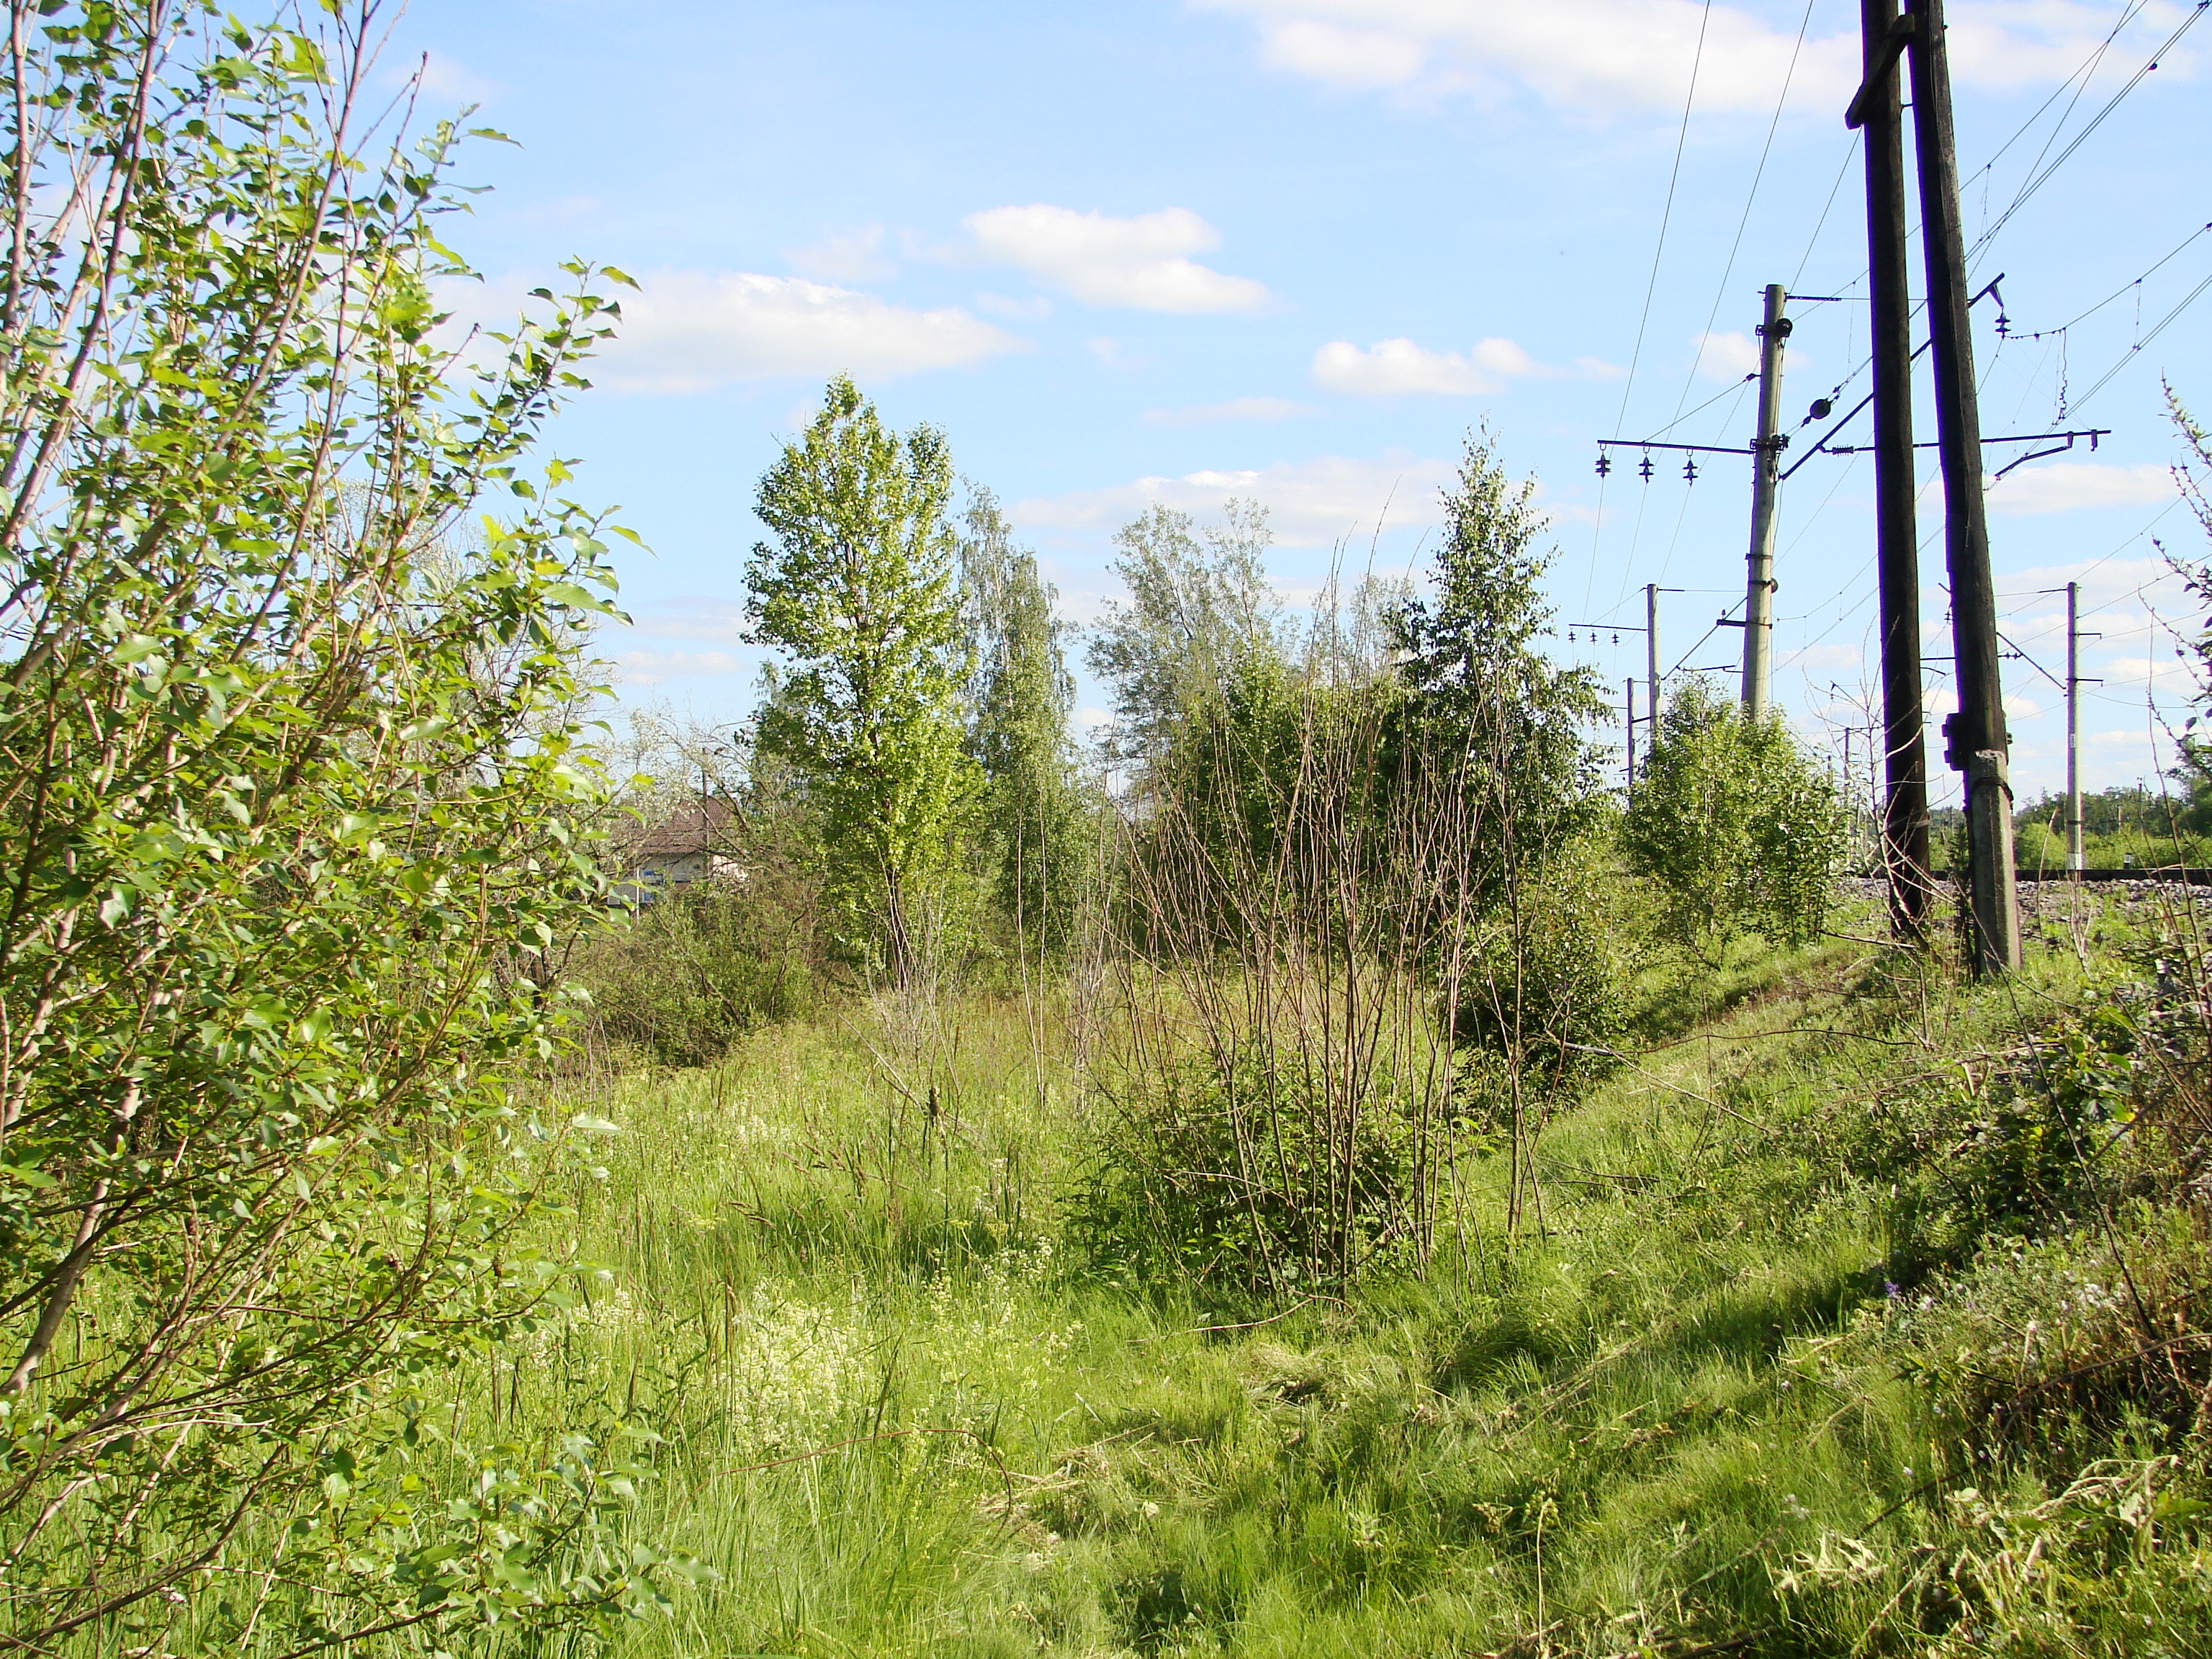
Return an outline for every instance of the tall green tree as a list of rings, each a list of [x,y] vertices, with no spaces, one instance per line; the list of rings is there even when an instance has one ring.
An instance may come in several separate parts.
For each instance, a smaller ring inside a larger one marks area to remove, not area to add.
[[[1587,861],[1575,855],[1604,811],[1595,752],[1586,734],[1605,708],[1591,671],[1553,665],[1540,647],[1553,616],[1540,585],[1550,558],[1531,483],[1510,478],[1486,434],[1470,434],[1455,482],[1443,491],[1444,522],[1430,593],[1403,604],[1395,613],[1396,650],[1406,698],[1398,733],[1397,787],[1419,798],[1449,799],[1467,844],[1461,907],[1436,945],[1440,959],[1456,961],[1450,1005],[1452,1030],[1480,1059],[1470,1085],[1490,1095],[1511,1135],[1505,1222],[1512,1233],[1537,1195],[1533,1150],[1551,1111],[1590,1077],[1589,1051],[1608,1042],[1616,1018],[1605,952],[1589,949],[1600,915],[1577,890]]]
[[[1663,926],[1676,940],[1711,960],[1738,935],[1754,932],[1778,943],[1802,943],[1818,935],[1830,908],[1847,840],[1847,818],[1833,782],[1771,710],[1756,720],[1704,682],[1692,680],[1669,700],[1620,823],[1620,842],[1632,867],[1654,882],[1662,897]]]
[[[1551,854],[1592,822],[1600,809],[1597,757],[1585,733],[1606,714],[1604,701],[1592,670],[1553,665],[1539,643],[1551,630],[1553,611],[1540,586],[1550,559],[1541,541],[1548,523],[1534,505],[1534,483],[1513,480],[1502,465],[1486,434],[1468,439],[1458,475],[1443,494],[1444,522],[1429,593],[1401,602],[1392,619],[1399,673],[1408,694],[1403,729],[1410,767],[1442,765],[1457,769],[1491,849],[1480,904],[1492,904],[1516,882],[1537,873]]]
[[[16,1651],[302,1653],[352,1649],[381,1633],[428,1650],[649,1606],[656,1558],[618,1523],[635,1444],[610,1422],[518,1447],[480,1412],[483,1360],[546,1317],[571,1267],[545,1242],[564,1130],[509,1085],[561,1040],[544,962],[597,908],[601,888],[580,835],[600,792],[576,739],[592,693],[577,665],[611,586],[599,520],[563,496],[564,465],[526,465],[533,439],[615,313],[599,273],[499,337],[481,374],[441,343],[431,280],[465,275],[434,235],[458,131],[398,133],[365,123],[380,9],[337,1],[258,28],[203,5],[70,5],[16,6],[4,136],[12,264],[0,301],[0,1643]]]
[[[897,984],[910,984],[924,963],[920,927],[944,896],[956,819],[973,786],[974,765],[964,752],[959,699],[966,673],[965,633],[956,585],[957,536],[946,516],[954,477],[944,435],[925,424],[903,435],[887,427],[847,375],[829,383],[821,412],[762,478],[755,509],[776,539],[756,544],[747,568],[749,640],[787,652],[791,668],[758,720],[760,750],[799,769],[818,809],[833,898],[853,921],[854,943],[869,945]]]
[[[1284,647],[1282,605],[1266,577],[1261,561],[1272,539],[1266,508],[1255,501],[1231,501],[1225,505],[1223,524],[1199,530],[1189,514],[1155,503],[1115,534],[1115,570],[1130,592],[1128,602],[1109,604],[1086,652],[1089,666],[1112,686],[1117,726],[1109,749],[1116,761],[1140,765],[1164,758],[1186,720],[1219,696],[1239,658],[1252,653],[1279,657]]]
[[[1054,590],[1042,580],[1035,554],[1014,545],[1010,526],[991,491],[978,489],[966,511],[960,553],[962,595],[969,631],[969,750],[984,775],[977,825],[1000,911],[1023,940],[1048,952],[1060,951],[1069,940],[1088,861],[1085,805],[1068,729],[1076,693],[1064,650],[1068,625],[1054,615]]]

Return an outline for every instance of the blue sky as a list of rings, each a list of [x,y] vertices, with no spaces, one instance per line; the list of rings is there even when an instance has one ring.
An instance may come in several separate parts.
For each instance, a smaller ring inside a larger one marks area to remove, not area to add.
[[[1263,500],[1279,535],[1269,570],[1295,602],[1329,571],[1417,567],[1437,492],[1468,428],[1485,423],[1554,517],[1562,622],[1641,621],[1641,584],[1662,584],[1663,657],[1692,668],[1730,663],[1740,635],[1709,625],[1742,594],[1748,463],[1714,455],[1693,484],[1663,455],[1652,482],[1592,472],[1601,435],[1742,443],[1754,411],[1741,386],[1764,283],[1842,301],[1796,307],[1783,401],[1793,427],[1815,396],[1864,392],[1863,191],[1843,109],[1856,81],[1856,7],[1844,0],[1704,6],[1698,0],[1139,0],[1055,5],[414,0],[387,51],[392,73],[423,58],[431,106],[468,103],[519,143],[471,150],[463,175],[493,187],[451,238],[486,280],[453,301],[464,317],[497,319],[568,256],[613,262],[640,279],[624,333],[553,436],[590,498],[615,502],[653,551],[622,562],[632,628],[607,636],[627,696],[729,721],[748,712],[759,654],[738,638],[754,483],[830,374],[848,368],[892,421],[943,427],[962,472],[1000,495],[1079,620],[1112,597],[1110,533],[1154,499],[1206,516],[1230,495]],[[2165,748],[2146,696],[2174,711],[2186,686],[2161,625],[2191,617],[2151,542],[2204,550],[2166,471],[2180,451],[2161,408],[2160,376],[2212,412],[2211,294],[2136,347],[2212,270],[2211,188],[2203,165],[2212,24],[2190,28],[2100,122],[2091,123],[2198,8],[2190,0],[1990,0],[1950,7],[1969,236],[2004,220],[1974,264],[2002,287],[1976,311],[1986,432],[2110,427],[2100,447],[2028,464],[1991,493],[1992,538],[2008,636],[2033,659],[2007,664],[2018,775],[2029,793],[2061,775],[2060,696],[2033,664],[2063,673],[2063,603],[2036,592],[2078,576],[2094,611],[2085,755],[2092,786],[2149,775]],[[1818,457],[1789,483],[1781,506],[1777,694],[1816,739],[1859,720],[1872,678],[1871,460]],[[1641,637],[1558,646],[1617,678],[1642,667]],[[1948,651],[1940,537],[1923,556],[1930,655]],[[1941,531],[1941,493],[1929,490],[1923,534]]]

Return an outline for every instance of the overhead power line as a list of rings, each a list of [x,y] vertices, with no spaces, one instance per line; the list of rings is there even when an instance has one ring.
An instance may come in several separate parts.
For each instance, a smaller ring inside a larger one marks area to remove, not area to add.
[[[1699,76],[1712,0],[1705,0],[1681,122],[1637,336],[1625,382],[1616,426],[1624,424],[1644,342],[1686,143],[1687,132]],[[1597,512],[1592,528],[1592,555],[1584,605],[1594,596],[1598,551],[1602,538],[1604,519],[1604,480],[1601,479]],[[1639,501],[1636,535],[1632,538],[1631,563],[1636,542],[1640,538],[1643,506]]]
[[[1646,335],[1685,150],[1689,122],[1700,71],[1712,0],[1705,1],[1684,110],[1643,308],[1616,425],[1624,422]]]
[[[2128,294],[2212,229],[2210,222],[2193,231],[2166,255],[2133,279],[2123,284],[2105,299],[2095,303],[2067,322],[2051,329],[2023,332],[2014,330],[2012,337],[2035,340],[2065,332]]]
[[[2071,88],[2075,88],[2068,109],[2068,114],[2087,88],[2087,82],[2120,33],[2147,8],[2149,0],[2130,0],[2111,31],[2091,52],[1977,171],[1976,179],[1985,173]],[[2056,136],[2045,142],[2045,154]],[[2066,118],[2063,115],[2059,125],[2062,129]]]
[[[2144,64],[2082,128],[2057,156],[2034,172],[2015,195],[2010,204],[1984,230],[1968,252],[1969,259],[1982,252],[2010,219],[2087,140],[2128,96],[2158,65],[2160,60],[2212,7],[2212,0],[2200,0]]]
[[[2056,157],[2045,166],[2040,156],[2031,177],[1996,220],[1981,234],[1968,253],[1971,259],[1984,251],[2008,219],[2064,163],[2158,64],[2160,60],[2212,6],[2212,0],[2197,0],[2191,10],[2145,64]],[[2148,0],[2131,0],[2110,32],[2067,78],[1986,161],[1973,176],[1979,178],[2030,131],[2069,88],[2075,88],[2075,102],[2087,88],[2087,82],[2122,30],[2147,8]],[[1829,402],[1840,403],[1844,391],[1854,384],[1873,362],[1870,356],[1861,358],[1829,394]],[[1863,270],[1843,288],[1846,292],[1865,280],[1869,273]],[[1924,309],[1924,301],[1914,302],[1914,315]]]
[[[1712,307],[1677,404],[1677,418],[1692,386],[1722,307],[1763,178],[1805,40],[1815,0],[1808,0],[1778,97],[1774,112],[1717,291]]]
[[[2212,275],[2208,275],[2118,359],[2080,398],[2073,400],[2072,407],[2076,409],[2096,395],[2126,368],[2141,351],[2154,340],[2185,311],[2212,287]]]

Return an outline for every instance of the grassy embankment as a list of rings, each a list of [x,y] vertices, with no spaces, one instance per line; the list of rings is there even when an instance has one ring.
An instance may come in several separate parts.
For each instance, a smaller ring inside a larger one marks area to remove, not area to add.
[[[1291,1310],[1224,1311],[1190,1285],[1134,1285],[1058,1247],[1056,1202],[1085,1145],[1067,1008],[963,1000],[915,1024],[869,1009],[758,1034],[712,1071],[622,1076],[599,1107],[623,1126],[585,1207],[584,1246],[614,1270],[587,1310],[503,1384],[520,1427],[565,1389],[612,1390],[648,1407],[670,1437],[640,1520],[719,1573],[635,1636],[637,1655],[1395,1654],[2200,1653],[2212,1650],[2212,1559],[2187,1501],[2203,1490],[2204,1259],[2186,1212],[2141,1200],[2169,1178],[2172,1137],[2119,1115],[2147,1062],[2100,1012],[2136,974],[2114,952],[2131,930],[2107,919],[2084,957],[2053,927],[2016,984],[1970,995],[1908,961],[1849,941],[1653,995],[1650,1045],[1544,1139],[1544,1216],[1510,1248],[1496,1227],[1497,1163],[1468,1167],[1465,1213],[1436,1270]],[[1667,1005],[1704,1005],[1667,1034]]]

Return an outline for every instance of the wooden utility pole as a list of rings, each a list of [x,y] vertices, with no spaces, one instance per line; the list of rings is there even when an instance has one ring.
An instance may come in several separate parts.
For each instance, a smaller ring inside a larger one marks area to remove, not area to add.
[[[1973,957],[1976,972],[1992,975],[2016,969],[2021,962],[2008,762],[2009,739],[2002,704],[1999,644],[1984,510],[1982,457],[1942,0],[1908,0],[1908,48],[1937,410],[1938,447],[1945,487],[1947,565],[1950,581],[1958,712],[1945,722],[1948,762],[1964,775],[1971,854]]]
[[[2066,816],[2068,844],[2067,867],[2072,878],[2078,881],[2085,866],[2079,763],[2080,730],[2079,712],[2080,695],[2078,608],[2079,582],[2067,584],[2067,799]]]
[[[1903,941],[1924,941],[1932,894],[1925,751],[1912,400],[1912,361],[1906,196],[1898,57],[1905,40],[1897,0],[1861,0],[1864,82],[1846,122],[1863,128],[1868,222],[1882,713],[1882,752],[1888,788],[1881,805],[1881,845],[1893,933]]]
[[[1789,440],[1780,433],[1780,386],[1784,344],[1792,326],[1784,314],[1785,288],[1773,283],[1765,290],[1764,319],[1759,326],[1760,356],[1758,434],[1753,447],[1753,486],[1741,699],[1747,714],[1756,718],[1765,711],[1770,693],[1776,498],[1781,453]]]
[[[1656,599],[1658,589],[1656,584],[1647,584],[1645,588],[1647,622],[1645,629],[1647,639],[1647,722],[1650,727],[1650,739],[1655,745],[1658,739],[1661,708],[1661,692],[1656,619]]]

